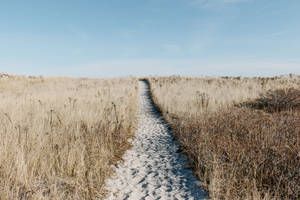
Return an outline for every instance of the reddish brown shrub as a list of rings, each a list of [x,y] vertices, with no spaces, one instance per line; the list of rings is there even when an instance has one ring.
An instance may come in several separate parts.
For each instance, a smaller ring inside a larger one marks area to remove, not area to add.
[[[240,104],[240,106],[246,106],[251,108],[260,109],[264,110],[268,112],[278,112],[286,110],[292,110],[290,109],[300,108],[300,90],[299,90],[291,88],[287,89],[270,90],[265,94],[263,94],[258,98],[253,101],[251,101]]]
[[[202,116],[182,118],[169,118],[172,124],[173,130],[182,147],[182,151],[186,154],[200,179],[204,181],[204,185],[209,192],[212,198],[221,199],[251,199],[255,198],[296,199],[300,198],[300,112],[285,112],[270,114],[260,111],[244,108],[232,108],[232,109]]]

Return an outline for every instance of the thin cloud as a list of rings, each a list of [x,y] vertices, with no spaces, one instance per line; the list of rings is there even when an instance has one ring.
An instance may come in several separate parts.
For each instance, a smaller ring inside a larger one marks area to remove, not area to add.
[[[192,0],[190,3],[190,5],[195,6],[199,6],[200,8],[209,9],[219,9],[227,5],[231,5],[241,3],[252,2],[255,0]]]
[[[278,61],[273,60],[273,61],[262,60],[244,59],[232,61],[207,61],[196,59],[148,59],[143,59],[108,60],[101,60],[88,63],[82,63],[75,65],[68,65],[51,67],[41,64],[39,69],[34,69],[33,63],[16,63],[13,65],[6,63],[0,62],[2,72],[12,74],[42,75],[49,76],[61,76],[84,77],[116,77],[133,75],[134,76],[165,75],[203,76],[272,76],[292,73],[300,75],[300,60]]]
[[[224,3],[240,3],[245,2],[249,2],[252,0],[223,0]]]
[[[271,33],[266,34],[262,37],[269,38],[281,36],[289,32],[286,30],[281,30],[283,31],[279,31]]]
[[[162,47],[163,51],[167,53],[174,54],[180,53],[182,49],[179,45],[175,44],[166,44],[162,45]]]
[[[80,39],[85,41],[90,39],[90,37],[87,32],[86,32],[75,27],[71,25],[68,27],[72,35]]]
[[[129,59],[125,60],[96,61],[91,63],[87,63],[83,65],[73,66],[71,75],[76,76],[101,77],[106,77],[127,76],[132,75],[137,76],[160,75],[175,75],[198,76],[272,76],[291,73],[300,74],[300,62],[261,61],[242,60],[238,61],[217,61],[211,62],[194,59]],[[70,75],[70,71],[66,71],[65,75]]]

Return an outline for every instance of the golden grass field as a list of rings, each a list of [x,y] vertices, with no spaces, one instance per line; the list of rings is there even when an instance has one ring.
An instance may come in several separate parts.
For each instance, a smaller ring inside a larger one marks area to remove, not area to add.
[[[146,79],[150,82],[153,99],[169,123],[183,151],[187,156],[194,172],[202,182],[202,186],[208,191],[211,199],[300,199],[300,88],[300,78],[286,78],[282,77],[264,78],[232,78],[228,77],[218,78],[190,78],[173,76],[171,77],[150,77]]]
[[[0,79],[0,96],[1,100],[0,107],[0,199],[97,199],[105,194],[104,186],[105,180],[112,172],[111,165],[120,160],[124,151],[129,148],[128,138],[133,136],[136,120],[135,116],[137,103],[137,80],[133,78],[105,79],[90,79],[80,78],[76,79],[66,78],[51,78],[16,76],[9,76],[3,75]]]
[[[111,79],[97,79],[56,77],[50,78],[0,75],[0,138],[0,199],[100,199],[106,195],[105,182],[113,173],[113,165],[122,159],[123,152],[131,147],[127,139],[133,137],[136,123],[137,97],[137,79],[132,77]],[[154,102],[162,112],[180,144],[180,150],[186,154],[195,173],[202,182],[202,186],[207,190],[211,199],[300,199],[300,78],[275,77],[271,78],[192,78],[173,76],[171,77],[148,77]]]

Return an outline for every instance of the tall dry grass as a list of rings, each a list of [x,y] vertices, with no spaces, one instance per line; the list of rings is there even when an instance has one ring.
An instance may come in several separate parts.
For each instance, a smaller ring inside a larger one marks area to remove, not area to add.
[[[230,107],[235,104],[259,97],[259,95],[270,90],[285,88],[292,88],[299,87],[300,82],[299,79],[280,78],[276,77],[268,78],[238,78],[240,77],[232,78],[228,77],[218,78],[195,78],[171,76],[172,77],[153,77],[149,78],[154,96],[158,98],[157,102],[167,112],[176,114],[181,113],[192,115],[206,111],[215,111],[222,108],[222,109]]]
[[[300,199],[300,114],[299,110],[300,102],[300,80],[275,77],[271,78],[215,78],[153,77],[148,79],[151,84],[151,90],[155,103],[159,106],[174,132],[177,139],[180,143],[181,149],[187,156],[196,174],[202,181],[202,185],[209,193],[211,199]]]
[[[111,166],[120,159],[122,154],[129,146],[127,139],[133,136],[132,132],[135,124],[137,85],[137,80],[133,78],[107,79],[86,79],[27,77],[17,76],[1,76],[0,81],[0,176],[0,199],[97,199],[105,194],[104,186],[105,180],[113,172]]]

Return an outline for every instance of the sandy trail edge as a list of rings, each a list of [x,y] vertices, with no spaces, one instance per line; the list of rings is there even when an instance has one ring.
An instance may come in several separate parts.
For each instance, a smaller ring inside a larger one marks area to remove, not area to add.
[[[154,107],[150,97],[149,86],[147,82],[139,81],[139,97],[138,120],[138,127],[135,140],[132,143],[133,147],[125,153],[123,157],[125,162],[116,166],[116,172],[115,176],[107,181],[107,189],[111,191],[107,199],[112,200],[126,199],[133,200],[141,200],[160,199],[164,200],[171,199],[205,199],[205,192],[199,187],[199,183],[188,167],[187,161],[184,155],[177,153],[178,147],[177,142],[173,140],[173,137],[166,124],[160,117]]]

